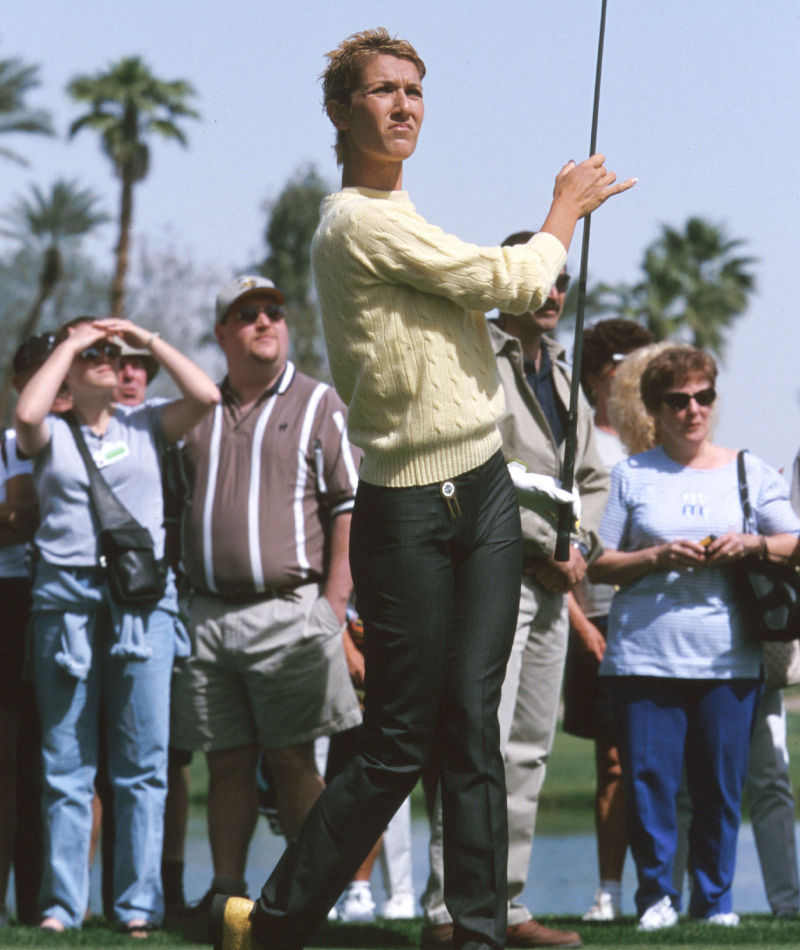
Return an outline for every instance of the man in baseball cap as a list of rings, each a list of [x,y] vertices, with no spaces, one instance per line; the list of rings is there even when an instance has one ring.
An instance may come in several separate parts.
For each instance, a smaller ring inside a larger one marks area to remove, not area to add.
[[[288,357],[289,335],[283,312],[284,294],[264,277],[247,275],[226,283],[217,295],[215,336],[226,357],[227,372],[218,409],[186,436],[182,454],[190,492],[183,519],[183,564],[192,592],[185,609],[196,646],[195,654],[178,667],[173,684],[172,747],[206,753],[209,769],[208,817],[214,876],[210,890],[189,916],[206,922],[214,894],[244,895],[247,848],[257,820],[256,764],[262,748],[275,780],[279,819],[289,840],[324,787],[314,761],[314,739],[353,727],[362,719],[348,671],[341,635],[352,585],[348,560],[349,527],[356,485],[357,460],[350,449],[345,426],[346,408],[332,388],[297,371]]]
[[[216,301],[216,320],[218,324],[225,323],[227,315],[233,305],[246,297],[253,295],[261,295],[272,300],[277,306],[281,307],[285,300],[285,295],[267,278],[260,276],[240,276],[226,283],[219,291]]]

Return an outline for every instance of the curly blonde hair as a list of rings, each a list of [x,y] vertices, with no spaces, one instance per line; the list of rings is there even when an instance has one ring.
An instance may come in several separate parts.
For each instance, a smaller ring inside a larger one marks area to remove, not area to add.
[[[408,41],[391,36],[384,27],[356,33],[347,38],[335,49],[325,54],[329,63],[320,77],[323,88],[323,105],[326,110],[330,102],[337,102],[349,108],[354,91],[360,82],[360,61],[363,56],[371,54],[385,54],[408,60],[416,66],[421,81],[425,76],[426,68],[420,56]],[[344,158],[344,139],[342,131],[337,131],[335,149],[338,165],[342,165]]]
[[[640,387],[641,377],[651,360],[664,351],[676,347],[672,342],[666,341],[639,348],[631,353],[618,365],[613,381],[608,406],[609,421],[619,435],[629,455],[633,455],[648,450],[658,444],[655,422],[646,409],[641,397]]]

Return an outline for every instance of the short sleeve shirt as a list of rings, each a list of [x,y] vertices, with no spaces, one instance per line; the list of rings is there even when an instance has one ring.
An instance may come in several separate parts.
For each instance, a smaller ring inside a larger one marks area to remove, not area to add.
[[[618,590],[612,602],[608,626],[608,645],[600,670],[601,675],[629,674],[686,678],[757,678],[760,674],[761,648],[747,638],[727,573],[722,567],[711,566],[668,571],[654,571]],[[743,529],[743,515],[739,496],[736,460],[719,469],[705,470],[681,466],[658,447],[617,464],[612,473],[611,494],[599,532],[605,548],[630,552],[684,538],[695,541]],[[800,520],[790,506],[788,487],[780,475],[765,463],[749,454],[745,456],[748,487],[759,533],[767,535],[786,532],[800,535]]]
[[[357,482],[357,462],[361,456],[352,452],[346,432],[346,408],[332,388],[300,373],[290,361],[280,381],[243,414],[232,387],[226,381],[221,385],[222,401],[213,413],[188,434],[181,450],[189,489],[183,520],[183,556],[185,570],[195,590],[226,595],[247,595],[324,578],[332,518],[352,509]]]
[[[35,485],[39,499],[41,519],[35,542],[42,558],[52,564],[71,567],[97,565],[99,555],[99,525],[90,500],[88,475],[69,426],[62,418],[52,415],[47,418],[51,436],[47,446],[32,459]],[[146,402],[136,407],[117,405],[105,433],[99,437],[87,426],[80,426],[88,448],[100,468],[101,474],[119,500],[136,520],[148,529],[153,539],[156,557],[162,558],[164,549],[163,504],[160,458],[166,446],[160,421],[165,403]]]

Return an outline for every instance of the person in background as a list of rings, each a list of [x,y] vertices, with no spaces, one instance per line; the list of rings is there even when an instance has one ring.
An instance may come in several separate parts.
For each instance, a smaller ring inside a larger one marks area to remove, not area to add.
[[[36,901],[41,874],[41,818],[37,800],[30,809],[30,800],[41,798],[41,784],[35,778],[41,750],[38,722],[30,683],[23,679],[26,636],[31,604],[32,563],[30,546],[38,520],[38,506],[30,462],[19,458],[16,449],[16,433],[13,429],[0,431],[0,600],[4,619],[0,627],[0,926],[8,926],[9,916],[5,901],[11,867],[14,863],[17,919],[26,924],[36,923]],[[13,357],[13,384],[18,393],[55,347],[54,334],[44,334],[24,341]]]
[[[213,414],[185,437],[181,452],[189,488],[183,522],[183,561],[188,589],[183,605],[195,646],[194,654],[175,668],[171,745],[176,749],[205,752],[209,768],[208,825],[214,877],[205,896],[186,912],[190,926],[207,931],[210,905],[215,895],[245,895],[247,853],[258,816],[257,761],[262,748],[275,781],[279,818],[288,841],[325,786],[314,759],[314,739],[356,726],[362,719],[347,669],[341,636],[352,585],[347,556],[358,456],[351,451],[345,426],[346,409],[332,388],[299,372],[288,357],[289,333],[283,308],[284,294],[265,277],[244,275],[225,283],[217,294],[215,336],[226,357],[227,377],[221,385],[222,401]]]
[[[121,405],[137,406],[145,401],[147,388],[154,380],[160,369],[158,362],[147,349],[134,348],[122,343],[120,349],[118,383],[115,393],[115,401]]]
[[[114,601],[99,559],[99,537],[83,461],[67,420],[50,413],[60,388],[66,381],[74,417],[105,481],[132,516],[151,533],[157,558],[163,557],[163,512],[159,446],[182,438],[219,400],[219,390],[199,368],[158,336],[125,320],[78,317],[61,329],[55,349],[22,391],[13,418],[20,450],[32,459],[41,517],[35,540],[39,554],[33,590],[32,629],[33,673],[43,738],[45,869],[41,892],[41,929],[56,931],[81,927],[88,902],[88,865],[101,693],[105,703],[110,769],[115,801],[114,916],[121,930],[140,937],[159,925],[163,909],[159,869],[165,799],[170,675],[176,650],[188,651],[188,640],[178,621],[174,579],[168,573],[165,593],[157,603],[136,608]],[[128,409],[114,403],[119,352],[116,337],[137,348],[147,347],[175,381],[183,397],[165,404]]]
[[[750,746],[745,794],[748,800],[751,820],[768,901],[773,915],[783,918],[796,917],[800,900],[794,826],[794,803],[789,772],[789,756],[786,735],[786,715],[781,691],[767,687],[758,706]],[[618,430],[628,453],[635,454],[654,447],[657,440],[655,427],[641,400],[640,389],[641,376],[649,362],[671,344],[664,342],[637,350],[624,359],[616,371],[609,403],[609,421]],[[673,886],[678,894],[683,894],[688,854],[688,833],[691,820],[691,804],[684,774],[677,800],[678,841],[673,868]],[[800,513],[800,474],[796,460],[791,497],[793,508]]]
[[[607,620],[614,588],[608,585],[592,585],[584,578],[569,595],[570,630],[564,677],[564,732],[594,740],[597,783],[595,798],[595,817],[600,883],[595,893],[593,905],[583,917],[586,921],[612,920],[622,915],[622,878],[627,845],[625,826],[624,791],[613,725],[613,703],[605,681],[596,675],[604,652]],[[652,342],[652,334],[633,320],[611,319],[598,322],[587,328],[584,336],[581,375],[582,389],[594,411],[595,439],[600,458],[609,471],[626,456],[625,450],[608,414],[608,403],[617,366],[627,354]]]
[[[163,854],[161,871],[164,894],[164,924],[178,923],[185,906],[183,883],[184,855],[188,816],[191,753],[170,748],[168,759],[168,788],[165,809]],[[115,835],[112,786],[108,774],[108,754],[102,709],[98,753],[90,863],[94,857],[99,839],[102,843],[102,894],[103,912],[108,920],[112,920],[114,895],[113,874]],[[167,445],[162,456],[162,478],[164,497],[165,557],[178,578],[180,570],[180,520],[184,495],[184,485],[178,445]],[[145,402],[148,387],[158,375],[160,365],[148,349],[137,349],[120,341],[118,384],[113,398],[120,405],[134,407]],[[154,400],[153,405],[169,402],[162,398]]]
[[[743,533],[735,452],[710,442],[710,416],[715,397],[716,364],[710,355],[690,347],[667,347],[647,365],[641,379],[641,398],[654,423],[657,447],[619,463],[613,470],[611,495],[600,531],[605,550],[589,571],[591,581],[618,584],[609,615],[607,647],[599,673],[612,678],[618,744],[624,779],[629,843],[639,877],[636,904],[642,930],[657,930],[677,923],[681,900],[671,877],[678,842],[676,800],[684,762],[693,811],[689,837],[689,860],[693,881],[688,915],[718,925],[737,926],[731,895],[742,792],[746,776],[749,744],[761,691],[760,647],[748,640],[725,566],[746,556],[786,562],[797,556],[800,521],[789,504],[787,487],[777,472],[755,457],[746,454],[746,473],[758,533]]]

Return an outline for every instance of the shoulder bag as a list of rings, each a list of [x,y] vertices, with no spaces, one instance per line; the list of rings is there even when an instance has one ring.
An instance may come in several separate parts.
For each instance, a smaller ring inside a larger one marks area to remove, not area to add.
[[[748,556],[729,565],[729,571],[738,605],[741,609],[748,636],[759,642],[770,642],[775,641],[787,643],[800,637],[800,575],[795,567]],[[757,533],[748,494],[743,450],[738,453],[737,464],[739,494],[744,516],[744,533]]]
[[[102,476],[88,448],[76,419],[69,413],[63,417],[69,426],[87,470],[89,478],[89,495],[100,525],[100,566],[104,569],[113,599],[120,604],[140,607],[155,604],[164,595],[167,575],[166,562],[156,560],[153,541],[149,531],[138,522],[121,503]]]

